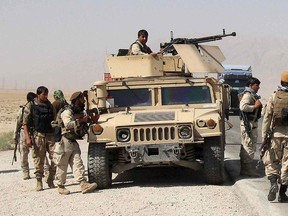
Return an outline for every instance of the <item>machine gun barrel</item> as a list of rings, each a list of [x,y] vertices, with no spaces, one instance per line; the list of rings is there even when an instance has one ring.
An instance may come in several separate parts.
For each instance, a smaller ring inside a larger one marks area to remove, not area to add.
[[[200,43],[204,43],[218,40],[222,40],[222,38],[232,36],[236,36],[236,32],[231,32],[233,33],[227,34],[225,33],[225,29],[223,29],[223,34],[210,36],[198,38],[177,38],[173,39],[172,35],[171,38],[171,42],[167,43],[161,43],[160,46],[161,50],[160,53],[162,53],[166,52],[175,54],[175,50],[173,46],[173,44],[192,44],[197,45]]]
[[[195,38],[189,39],[187,40],[187,44],[196,44],[209,42],[218,40],[222,40],[222,38],[230,36],[236,36],[236,32],[232,32],[231,34],[225,34],[225,33],[222,35],[216,35],[210,36],[199,38]]]

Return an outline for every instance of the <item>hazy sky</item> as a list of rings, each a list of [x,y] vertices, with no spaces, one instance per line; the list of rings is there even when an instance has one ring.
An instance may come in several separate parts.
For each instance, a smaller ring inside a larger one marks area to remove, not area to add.
[[[237,39],[231,38],[226,40],[241,40],[241,37],[287,37],[288,33],[287,21],[288,17],[288,0],[264,0],[260,1],[246,0],[239,1],[231,0],[201,0],[120,0],[116,1],[102,0],[0,0],[0,88],[35,89],[40,85],[46,85],[50,90],[61,89],[69,91],[88,89],[97,80],[102,79],[103,74],[106,70],[105,56],[112,53],[117,53],[118,48],[128,48],[132,42],[136,40],[138,30],[143,28],[149,31],[149,38],[148,45],[155,51],[159,51],[159,42],[170,41],[170,31],[174,30],[174,37],[199,37],[217,34],[221,34],[224,27],[227,33],[237,31]],[[228,61],[224,64],[233,64],[233,60],[226,56]],[[219,44],[225,43],[224,39]]]

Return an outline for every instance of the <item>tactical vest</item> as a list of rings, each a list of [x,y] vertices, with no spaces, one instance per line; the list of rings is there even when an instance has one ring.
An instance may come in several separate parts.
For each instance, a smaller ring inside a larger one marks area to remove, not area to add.
[[[132,52],[132,47],[135,43],[136,44],[138,45],[141,52],[149,54],[151,53],[151,49],[145,44],[146,45],[141,45],[140,42],[137,41],[132,44],[131,45],[129,49],[128,55],[133,55]]]
[[[53,110],[52,105],[50,106],[46,104],[40,103],[42,104],[33,104],[31,105],[32,123],[33,128],[36,132],[45,133],[51,133],[53,132],[52,128],[51,123],[53,120]]]
[[[254,111],[252,112],[244,112],[242,113],[246,115],[248,120],[251,121],[255,120],[255,121],[261,118],[262,106],[260,108],[252,110]],[[241,101],[245,93],[247,92],[251,94],[252,93],[248,91],[244,91],[243,93],[238,94],[239,103]],[[241,120],[242,120],[241,116],[240,119]],[[257,111],[257,115],[256,113]],[[254,102],[255,104],[255,101]]]
[[[288,124],[288,92],[282,91],[277,91],[275,94],[274,103],[273,114],[274,118],[274,122],[275,126],[287,126]]]

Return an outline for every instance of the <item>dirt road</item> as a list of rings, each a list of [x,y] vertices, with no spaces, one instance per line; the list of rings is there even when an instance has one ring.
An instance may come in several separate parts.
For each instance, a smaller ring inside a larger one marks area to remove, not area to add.
[[[22,180],[22,174],[20,170],[20,165],[18,161],[11,166],[12,155],[12,151],[0,152],[1,163],[0,164],[0,188],[1,192],[0,201],[0,215],[109,215],[197,215],[257,215],[250,207],[238,192],[236,188],[227,180],[223,186],[215,186],[205,185],[201,172],[196,173],[186,169],[165,169],[139,170],[132,171],[125,175],[114,176],[113,184],[111,189],[101,190],[97,190],[93,193],[87,194],[82,194],[79,185],[75,183],[70,171],[67,183],[67,188],[73,193],[67,196],[59,195],[56,189],[48,189],[46,184],[43,192],[36,192],[34,189],[36,181],[35,178],[26,181]],[[87,151],[87,143],[81,142],[82,155],[86,165]],[[32,177],[34,170],[32,160],[30,159]]]

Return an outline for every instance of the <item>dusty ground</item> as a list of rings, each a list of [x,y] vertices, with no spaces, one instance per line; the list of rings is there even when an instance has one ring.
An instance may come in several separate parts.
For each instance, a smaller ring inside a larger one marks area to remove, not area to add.
[[[222,186],[215,186],[205,185],[200,173],[195,173],[185,169],[167,169],[137,170],[126,175],[114,175],[113,185],[111,189],[101,190],[97,190],[93,193],[85,195],[81,194],[79,185],[75,183],[71,170],[68,175],[67,188],[73,193],[68,196],[62,196],[57,193],[57,189],[48,189],[46,183],[44,186],[45,191],[39,192],[34,191],[36,181],[33,174],[34,170],[31,156],[29,156],[32,180],[23,181],[19,161],[11,165],[13,151],[0,152],[0,215],[118,215],[209,215],[257,215],[246,202],[239,193],[236,187],[231,184],[229,180]],[[14,124],[14,120],[19,104],[25,103],[25,92],[14,92],[0,92],[0,98],[1,120],[0,124],[1,132],[13,130]],[[87,160],[87,142],[81,142],[82,156],[85,165]]]
[[[10,131],[14,129],[15,119],[20,105],[25,104],[26,100],[26,92],[22,91],[8,91],[10,90],[2,91],[4,90],[0,91],[0,133],[6,132]]]

